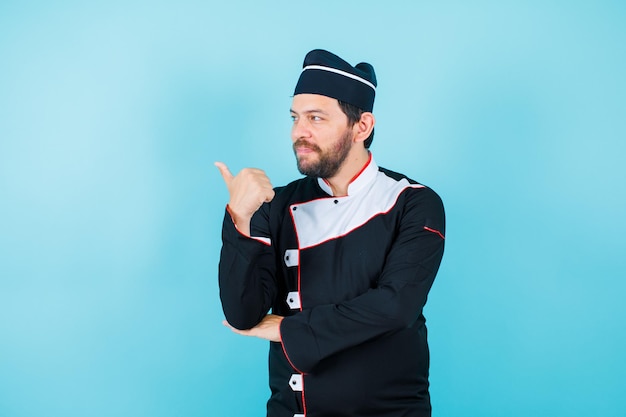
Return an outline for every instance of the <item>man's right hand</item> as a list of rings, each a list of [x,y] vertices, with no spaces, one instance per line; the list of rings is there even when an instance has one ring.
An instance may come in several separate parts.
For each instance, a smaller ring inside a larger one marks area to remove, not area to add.
[[[271,183],[264,171],[254,168],[248,168],[242,169],[235,177],[223,162],[215,162],[215,166],[219,169],[230,194],[230,200],[228,204],[229,210],[234,222],[240,232],[246,236],[250,236],[250,221],[253,215],[261,206],[265,202],[270,202],[273,198],[275,194]]]

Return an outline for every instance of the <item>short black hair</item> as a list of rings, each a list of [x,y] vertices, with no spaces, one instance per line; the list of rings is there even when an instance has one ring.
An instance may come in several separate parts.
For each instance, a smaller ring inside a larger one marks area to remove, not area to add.
[[[348,103],[338,100],[339,105],[344,114],[347,116],[349,125],[353,125],[358,122],[359,122],[364,111],[358,107]],[[369,149],[373,140],[374,134],[374,129],[372,129],[370,136],[365,140],[364,145],[366,149]]]

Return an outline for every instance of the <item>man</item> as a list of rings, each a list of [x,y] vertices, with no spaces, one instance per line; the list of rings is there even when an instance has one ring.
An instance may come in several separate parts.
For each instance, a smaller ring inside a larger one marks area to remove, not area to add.
[[[325,50],[315,50],[306,55],[291,106],[293,147],[299,171],[307,177],[274,189],[263,170],[245,169],[234,177],[223,163],[216,162],[231,195],[223,225],[223,244],[219,268],[220,294],[227,325],[240,334],[270,340],[269,365],[270,398],[267,405],[268,417],[331,417],[386,416],[422,417],[431,415],[428,376],[429,360],[425,322],[422,311],[442,257],[444,245],[444,212],[440,198],[430,189],[402,175],[377,166],[368,149],[373,137],[375,121],[372,111],[377,83],[373,67],[365,62],[354,66]]]

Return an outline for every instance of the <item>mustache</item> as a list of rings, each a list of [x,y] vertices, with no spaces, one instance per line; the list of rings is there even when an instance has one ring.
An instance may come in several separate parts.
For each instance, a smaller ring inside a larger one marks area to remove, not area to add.
[[[320,148],[316,145],[303,139],[298,139],[294,142],[293,146],[294,150],[299,147],[306,147],[318,152],[321,152],[321,148]]]

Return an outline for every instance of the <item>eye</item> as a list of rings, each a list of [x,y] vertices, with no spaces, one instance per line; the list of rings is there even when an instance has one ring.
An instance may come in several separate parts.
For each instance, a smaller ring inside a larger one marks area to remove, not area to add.
[[[311,122],[312,121],[317,122],[322,121],[322,118],[320,116],[312,115],[310,117]]]
[[[291,117],[292,122],[295,122],[297,119],[298,118],[294,115],[289,116]]]

